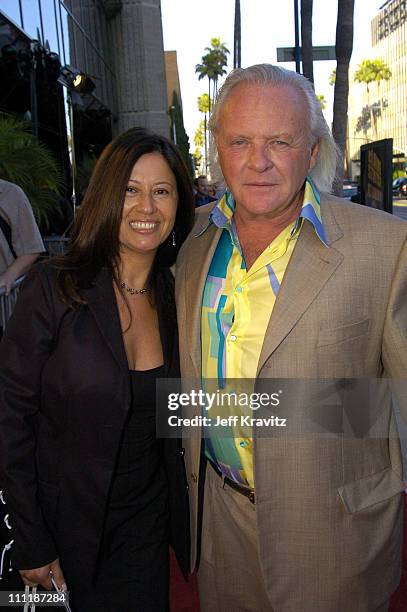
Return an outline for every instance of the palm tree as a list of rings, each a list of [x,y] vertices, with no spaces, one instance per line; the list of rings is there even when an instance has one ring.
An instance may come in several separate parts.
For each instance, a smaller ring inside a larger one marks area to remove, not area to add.
[[[379,90],[381,81],[390,79],[392,74],[388,66],[381,59],[371,60],[368,59],[361,62],[358,67],[354,75],[354,81],[361,83],[365,83],[367,92],[368,104],[370,110],[371,124],[373,132],[373,139],[377,141],[377,135],[376,116],[374,110],[374,106],[370,101],[370,91],[369,86],[371,82],[376,82]]]
[[[202,57],[202,63],[196,65],[195,71],[198,75],[198,80],[202,80],[204,78],[208,78],[208,89],[209,109],[210,111],[211,89],[211,82],[214,77],[214,74],[211,66],[210,65],[210,57],[208,53]]]
[[[392,73],[390,69],[384,61],[380,59],[377,59],[372,62],[374,63],[376,74],[375,82],[376,81],[378,86],[378,90],[380,93],[380,85],[381,81],[387,81],[391,79]]]
[[[206,54],[201,59],[202,64],[196,64],[195,72],[199,75],[198,79],[208,78],[208,86],[209,112],[211,112],[212,102],[216,96],[218,83],[218,78],[226,73],[225,67],[227,64],[227,55],[229,52],[225,44],[220,42],[220,38],[211,38],[211,47],[205,47]],[[213,92],[211,98],[211,81],[213,84]]]
[[[349,65],[353,48],[353,31],[354,9],[354,0],[338,0],[337,28],[336,29],[336,58],[337,64],[335,76],[334,102],[332,132],[340,153],[337,164],[337,177],[334,187],[334,192],[339,196],[342,192],[342,185],[344,169],[344,163],[346,143],[348,107],[349,81]]]
[[[376,120],[374,115],[373,108],[370,102],[370,92],[369,85],[376,80],[375,77],[375,72],[373,64],[370,60],[365,60],[360,63],[358,68],[355,72],[354,77],[355,82],[363,83],[366,85],[368,104],[371,120],[371,125],[373,133],[374,140],[377,140]]]
[[[204,135],[205,157],[205,175],[207,172],[208,148],[207,143],[207,115],[209,111],[209,99],[208,94],[203,94],[197,98],[198,103],[198,111],[204,114]]]
[[[227,65],[229,50],[224,43],[221,43],[220,38],[212,38],[211,41],[212,50],[211,48],[212,59],[215,77],[214,78],[214,99],[216,98],[218,86],[218,78],[223,75],[227,73],[227,71],[225,68]]]
[[[313,0],[301,0],[301,43],[302,65],[303,75],[313,83],[314,82],[313,67],[312,23],[313,4]]]
[[[57,164],[50,151],[30,132],[32,126],[20,120],[2,115],[0,119],[0,177],[16,184],[21,187],[28,197],[39,225],[44,229],[48,229],[48,216],[51,211],[56,209],[60,197],[61,177]]]

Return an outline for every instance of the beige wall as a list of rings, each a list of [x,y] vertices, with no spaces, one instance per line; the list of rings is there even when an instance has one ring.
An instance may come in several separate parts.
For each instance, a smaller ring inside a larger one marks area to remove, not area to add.
[[[167,87],[167,104],[169,108],[172,104],[172,99],[174,90],[176,92],[181,106],[182,107],[181,95],[179,77],[177,61],[177,51],[165,51],[165,67]]]

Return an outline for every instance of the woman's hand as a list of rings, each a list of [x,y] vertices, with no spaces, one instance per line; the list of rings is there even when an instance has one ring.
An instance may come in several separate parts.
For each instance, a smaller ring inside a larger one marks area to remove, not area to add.
[[[58,558],[52,562],[42,567],[28,570],[18,570],[25,585],[32,587],[35,586],[40,585],[49,590],[52,590],[53,586],[51,580],[51,576],[53,577],[56,584],[60,590],[65,591],[67,590],[67,586],[65,580]]]

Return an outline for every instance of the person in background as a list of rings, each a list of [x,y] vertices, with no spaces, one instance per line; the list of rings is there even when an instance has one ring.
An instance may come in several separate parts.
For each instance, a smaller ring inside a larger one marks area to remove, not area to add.
[[[67,255],[36,265],[26,278],[0,346],[0,475],[13,533],[12,562],[26,585],[51,588],[51,576],[60,588],[69,590],[72,609],[76,612],[139,610],[145,612],[166,612],[169,608],[169,543],[173,546],[182,570],[187,573],[187,551],[189,546],[188,497],[182,451],[179,440],[159,440],[156,436],[156,383],[160,378],[180,376],[173,278],[170,268],[191,227],[194,211],[193,195],[188,172],[176,147],[169,140],[136,127],[118,137],[101,153],[76,219]]]
[[[209,193],[209,187],[207,177],[203,175],[201,175],[194,180],[195,192],[196,190],[195,197],[195,206],[198,207],[216,200],[216,198],[212,197]]]
[[[216,195],[218,188],[217,184],[216,183],[212,183],[208,185],[208,195],[216,200]]]
[[[400,447],[387,379],[395,386],[401,415],[407,420],[407,223],[388,214],[330,195],[337,162],[336,147],[311,83],[303,76],[276,66],[264,64],[232,71],[221,88],[210,121],[227,190],[218,203],[199,208],[194,227],[177,260],[176,281],[182,380],[197,380],[203,387],[215,380],[218,389],[235,390],[238,383],[267,393],[286,389],[268,409],[283,419],[286,429],[254,424],[253,428],[233,424],[226,432],[210,426],[184,440],[191,513],[191,569],[197,567],[202,612],[244,611],[259,612],[385,612],[400,579],[402,553],[404,488]],[[372,395],[359,394],[366,382],[373,387]],[[198,408],[189,408],[186,418],[201,414]],[[326,399],[321,405],[316,400],[322,388]]]
[[[32,265],[45,250],[43,242],[30,204],[25,194],[21,188],[13,183],[0,179],[0,289],[4,287],[7,296],[15,280],[26,273]]]
[[[8,296],[15,280],[25,274],[45,249],[31,206],[23,190],[16,184],[0,179],[0,292]],[[10,543],[11,537],[8,529],[7,508],[0,499],[0,562],[0,578],[2,578],[2,571]],[[3,321],[0,319],[0,340],[3,334]]]

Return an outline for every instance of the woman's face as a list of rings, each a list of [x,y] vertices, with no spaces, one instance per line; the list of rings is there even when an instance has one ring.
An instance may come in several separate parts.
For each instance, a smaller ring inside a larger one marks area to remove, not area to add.
[[[172,230],[174,225],[177,209],[178,197],[176,179],[164,157],[158,151],[142,155],[133,168],[128,182],[122,216],[119,237],[122,254],[128,253],[155,254],[160,244],[164,242]]]

